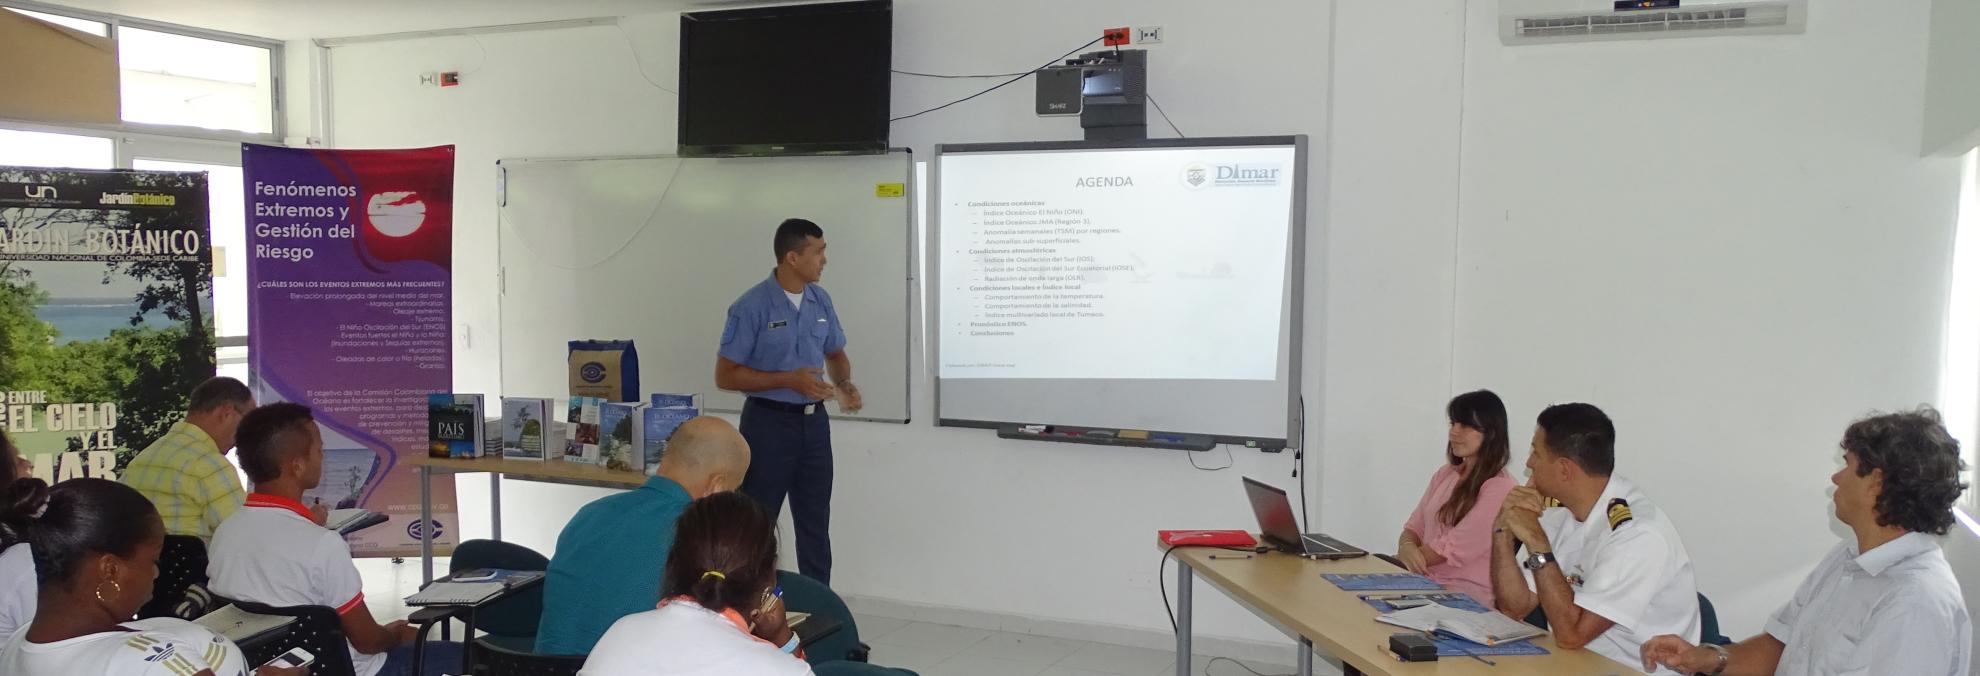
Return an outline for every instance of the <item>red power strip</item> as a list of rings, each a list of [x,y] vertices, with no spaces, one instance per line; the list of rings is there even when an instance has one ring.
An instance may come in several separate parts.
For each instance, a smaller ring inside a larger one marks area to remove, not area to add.
[[[1130,29],[1126,27],[1107,29],[1103,31],[1103,45],[1108,46],[1121,46],[1130,44]]]

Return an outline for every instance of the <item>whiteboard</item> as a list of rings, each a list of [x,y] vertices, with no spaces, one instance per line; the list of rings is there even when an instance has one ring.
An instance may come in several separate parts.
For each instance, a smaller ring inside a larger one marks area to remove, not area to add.
[[[501,383],[507,396],[566,397],[568,341],[582,339],[634,339],[640,361],[640,388],[646,392],[703,393],[709,410],[739,411],[743,397],[714,389],[713,375],[727,308],[740,295],[769,276],[775,264],[772,243],[775,227],[785,218],[809,218],[825,230],[829,262],[820,284],[831,294],[848,338],[848,352],[866,409],[846,418],[904,423],[909,420],[909,310],[913,277],[911,156],[904,150],[882,155],[754,158],[685,158],[662,156],[567,159],[506,159],[499,161]]]

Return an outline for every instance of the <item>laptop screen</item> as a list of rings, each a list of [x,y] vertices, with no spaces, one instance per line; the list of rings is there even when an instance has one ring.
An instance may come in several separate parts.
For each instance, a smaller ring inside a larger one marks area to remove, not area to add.
[[[1301,535],[1286,493],[1282,490],[1246,477],[1244,484],[1261,531],[1266,536],[1293,545],[1301,544]]]

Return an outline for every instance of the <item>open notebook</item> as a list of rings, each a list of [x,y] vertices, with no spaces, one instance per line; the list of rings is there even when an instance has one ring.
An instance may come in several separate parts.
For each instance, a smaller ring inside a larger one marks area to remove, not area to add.
[[[1433,603],[1422,606],[1379,615],[1377,621],[1418,631],[1431,632],[1441,630],[1479,644],[1489,646],[1532,638],[1544,634],[1543,630],[1495,612],[1473,612]]]

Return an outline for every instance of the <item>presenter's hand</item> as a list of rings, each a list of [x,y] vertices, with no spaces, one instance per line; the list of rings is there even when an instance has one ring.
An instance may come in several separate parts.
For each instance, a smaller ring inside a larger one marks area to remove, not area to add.
[[[1659,667],[1666,667],[1684,673],[1703,673],[1717,667],[1717,654],[1710,651],[1700,650],[1689,642],[1675,635],[1660,635],[1644,643],[1641,648],[1643,667],[1646,672],[1655,670]]]
[[[863,407],[863,398],[855,383],[848,381],[837,386],[837,395],[842,413],[858,413]]]
[[[311,519],[316,525],[323,526],[327,523],[327,519],[330,509],[320,502],[315,502],[311,508]]]
[[[801,368],[787,373],[787,387],[797,392],[808,400],[821,401],[834,398],[835,393],[834,387],[822,379],[822,370],[817,368]]]
[[[383,628],[387,633],[392,635],[396,638],[398,645],[412,645],[417,641],[419,627],[410,624],[405,620],[396,620],[386,624]]]

